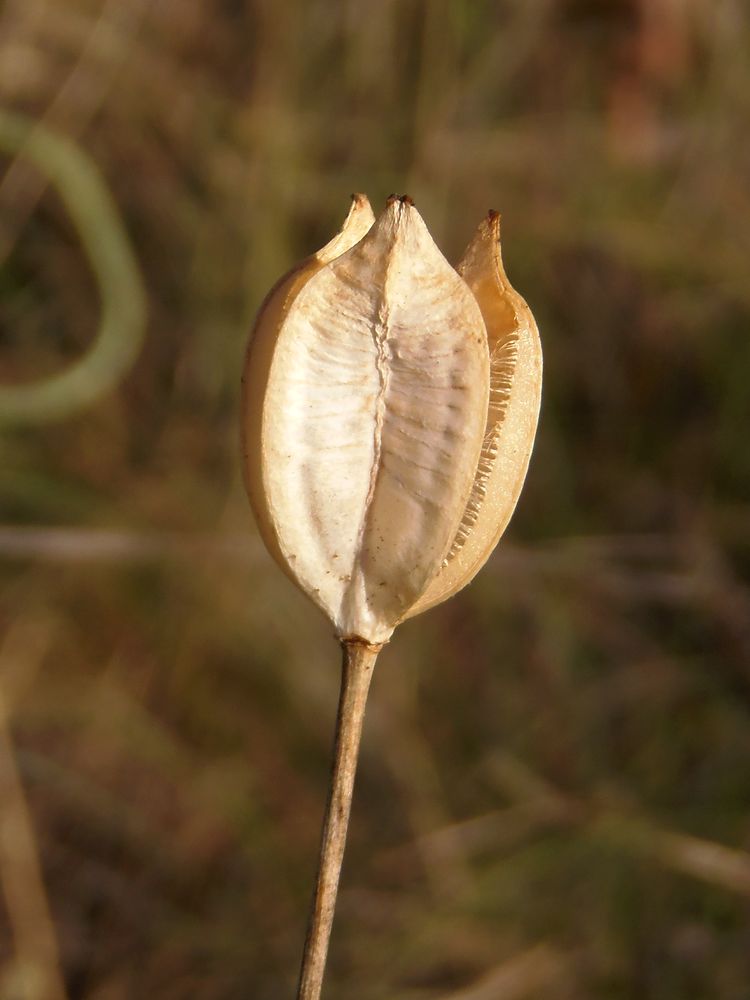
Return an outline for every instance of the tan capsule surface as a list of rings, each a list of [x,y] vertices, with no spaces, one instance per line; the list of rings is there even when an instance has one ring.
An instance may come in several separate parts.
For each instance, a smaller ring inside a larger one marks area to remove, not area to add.
[[[472,293],[434,244],[417,210],[407,201],[393,199],[365,237],[344,254],[303,277],[281,310],[266,381],[259,438],[263,511],[282,562],[292,577],[331,618],[339,636],[359,636],[370,642],[383,642],[438,572],[457,534],[474,483],[485,429],[489,395],[489,357],[484,320]]]
[[[243,478],[260,533],[269,552],[284,572],[297,584],[296,574],[283,555],[275,525],[269,513],[264,477],[264,424],[268,416],[267,403],[268,379],[280,330],[295,298],[310,276],[356,244],[372,226],[374,215],[368,199],[364,194],[354,194],[349,212],[341,230],[321,249],[295,266],[274,285],[261,306],[248,343],[243,370],[241,409],[241,443],[243,459]]]
[[[476,298],[486,324],[490,354],[490,399],[482,451],[470,497],[459,527],[443,566],[404,618],[411,617],[447,599],[471,581],[488,559],[509,522],[521,491],[530,459],[540,410],[542,378],[542,350],[537,327],[527,303],[511,286],[503,268],[500,246],[500,220],[497,213],[491,213],[480,225],[457,269]]]

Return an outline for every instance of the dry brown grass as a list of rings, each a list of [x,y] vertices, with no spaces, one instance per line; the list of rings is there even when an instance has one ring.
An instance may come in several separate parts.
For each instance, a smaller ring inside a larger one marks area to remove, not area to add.
[[[338,224],[351,190],[410,191],[442,245],[457,255],[488,206],[503,211],[507,270],[538,316],[546,352],[545,398],[536,457],[508,542],[460,599],[407,625],[378,664],[330,964],[329,999],[398,1000],[537,997],[743,1000],[750,976],[747,910],[750,672],[750,453],[744,439],[750,359],[748,286],[750,18],[737,2],[493,3],[232,3],[215,0],[14,0],[0,14],[1,104],[73,139],[96,162],[113,196],[147,286],[149,323],[142,353],[117,389],[63,422],[3,427],[0,491],[4,694],[11,687],[3,762],[20,779],[1,814],[28,807],[25,892],[6,891],[0,914],[0,998],[37,1000],[14,985],[28,946],[49,970],[57,947],[69,1000],[277,998],[292,995],[316,844],[336,693],[336,651],[323,623],[269,563],[255,536],[238,478],[236,407],[245,329],[267,286]],[[7,156],[0,194],[2,385],[58,372],[90,346],[100,318],[95,284],[70,217],[24,159]],[[30,946],[19,930],[19,897],[50,910],[55,939]],[[45,895],[34,900],[37,856]]]

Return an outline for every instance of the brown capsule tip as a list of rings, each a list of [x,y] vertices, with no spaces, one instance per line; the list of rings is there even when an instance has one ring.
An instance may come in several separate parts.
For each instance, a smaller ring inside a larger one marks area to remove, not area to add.
[[[394,193],[391,193],[386,200],[386,206],[390,206],[396,202],[400,200],[398,195]]]
[[[403,204],[414,207],[414,201],[409,195],[405,194],[405,195],[401,196],[400,201]]]
[[[500,219],[500,213],[494,209],[490,209],[487,216],[488,220],[491,224],[494,223]]]

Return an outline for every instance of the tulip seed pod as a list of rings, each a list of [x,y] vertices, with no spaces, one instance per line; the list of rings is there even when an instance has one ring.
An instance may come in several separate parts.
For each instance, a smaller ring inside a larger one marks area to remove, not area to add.
[[[245,482],[262,537],[281,569],[328,615],[345,650],[331,792],[324,828],[319,872],[298,997],[307,1000],[319,997],[341,861],[366,695],[375,657],[398,623],[450,597],[471,580],[490,555],[510,517],[523,484],[534,439],[541,395],[541,347],[531,311],[504,276],[499,247],[499,215],[491,211],[479,227],[456,270],[444,259],[409,197],[391,197],[377,221],[365,196],[356,194],[344,226],[332,241],[280,279],[262,304],[248,349],[243,382],[242,427]]]
[[[341,232],[326,247],[299,265],[275,286],[261,309],[247,355],[243,415],[246,484],[263,539],[281,568],[329,615],[340,638],[359,638],[372,644],[386,641],[399,621],[443,600],[468,582],[488,558],[511,514],[524,479],[536,427],[541,387],[541,354],[536,327],[528,307],[506,281],[499,255],[499,217],[494,212],[484,221],[455,271],[443,258],[409,199],[391,199],[376,223],[366,198],[358,195]]]

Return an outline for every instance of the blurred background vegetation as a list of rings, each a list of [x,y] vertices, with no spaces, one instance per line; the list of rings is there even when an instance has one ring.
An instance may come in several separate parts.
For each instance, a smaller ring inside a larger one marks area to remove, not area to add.
[[[338,683],[338,651],[325,622],[279,573],[260,546],[240,484],[236,423],[240,368],[247,331],[263,294],[283,270],[325,241],[346,213],[350,191],[366,190],[377,207],[391,191],[409,191],[447,255],[455,260],[488,207],[502,211],[506,269],[540,321],[547,378],[539,436],[523,498],[506,539],[477,582],[450,603],[404,626],[380,659],[372,693],[328,978],[329,1000],[601,1000],[746,1000],[750,995],[750,456],[747,435],[750,372],[750,12],[743,0],[119,0],[7,0],[0,14],[0,257],[1,580],[0,704],[0,1000],[275,1000],[292,995],[312,881]]]

